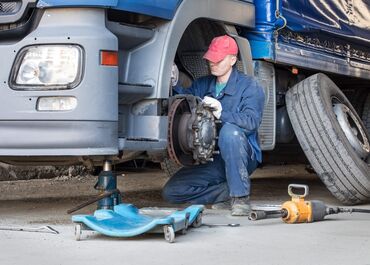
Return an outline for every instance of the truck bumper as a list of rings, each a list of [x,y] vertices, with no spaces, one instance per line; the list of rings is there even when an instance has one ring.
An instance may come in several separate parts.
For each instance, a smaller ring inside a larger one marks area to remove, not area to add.
[[[115,122],[69,121],[0,121],[0,137],[1,141],[0,156],[17,156],[21,155],[28,156],[60,156],[60,154],[77,156],[88,155],[99,155],[114,154],[117,152],[116,147],[118,143],[117,136],[117,128]]]

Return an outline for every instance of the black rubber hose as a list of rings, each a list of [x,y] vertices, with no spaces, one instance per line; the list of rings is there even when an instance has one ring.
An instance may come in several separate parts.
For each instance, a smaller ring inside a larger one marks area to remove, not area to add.
[[[345,212],[350,213],[354,212],[361,213],[369,213],[370,215],[370,209],[366,209],[354,208],[339,208],[341,213],[342,211],[343,213]]]

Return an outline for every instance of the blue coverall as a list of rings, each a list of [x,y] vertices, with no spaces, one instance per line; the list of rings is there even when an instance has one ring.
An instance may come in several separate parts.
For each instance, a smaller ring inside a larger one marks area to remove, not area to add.
[[[208,76],[197,79],[190,88],[184,89],[179,86],[174,88],[176,94],[191,94],[203,98],[207,96],[215,98],[221,102],[222,108],[221,118],[222,126],[219,133],[218,147],[220,151],[220,155],[215,156],[213,162],[190,167],[185,167],[179,170],[166,184],[163,190],[163,197],[168,201],[174,203],[183,203],[187,202],[197,204],[210,204],[225,201],[232,197],[250,196],[250,175],[256,169],[258,162],[262,162],[262,153],[259,144],[257,131],[261,122],[265,98],[263,90],[253,77],[248,76],[238,71],[234,67],[228,81],[226,86],[217,97],[215,93],[216,77],[212,76]]]

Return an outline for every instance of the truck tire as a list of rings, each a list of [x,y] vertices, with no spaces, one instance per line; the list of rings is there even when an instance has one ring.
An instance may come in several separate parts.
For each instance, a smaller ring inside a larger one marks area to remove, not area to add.
[[[171,178],[178,170],[182,168],[182,167],[177,164],[176,163],[176,162],[167,158],[165,158],[163,162],[160,163],[162,169],[165,173],[168,178]]]
[[[361,120],[348,100],[335,84],[326,75],[319,73],[308,78],[297,84],[287,92],[286,99],[287,106],[290,119],[297,137],[303,150],[315,171],[333,195],[340,201],[345,204],[351,205],[369,201],[370,197],[370,167],[368,159],[369,157],[369,137]],[[343,116],[347,117],[347,122],[343,122]],[[359,150],[361,144],[363,149]]]
[[[367,130],[368,134],[370,134],[370,93],[368,93],[367,98],[365,102],[362,115],[362,119],[365,127]]]

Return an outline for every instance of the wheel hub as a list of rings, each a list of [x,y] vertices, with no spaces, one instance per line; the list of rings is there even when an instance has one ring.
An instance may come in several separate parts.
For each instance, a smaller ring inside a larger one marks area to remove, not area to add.
[[[369,140],[364,129],[360,122],[350,108],[345,105],[341,103],[334,103],[333,106],[333,110],[336,116],[340,126],[349,142],[361,159],[365,159],[369,156],[370,152],[370,145]]]
[[[210,107],[204,105],[199,98],[192,96],[186,96],[180,97],[178,96],[174,98],[169,110],[168,149],[170,159],[174,160],[177,164],[185,166],[195,165],[201,163],[206,163],[213,160],[212,159],[216,143],[216,129],[215,120]]]

